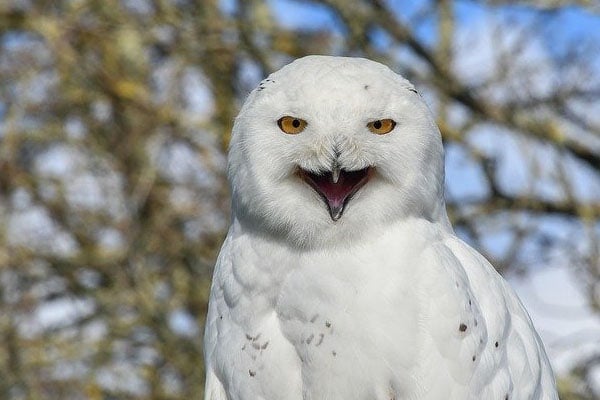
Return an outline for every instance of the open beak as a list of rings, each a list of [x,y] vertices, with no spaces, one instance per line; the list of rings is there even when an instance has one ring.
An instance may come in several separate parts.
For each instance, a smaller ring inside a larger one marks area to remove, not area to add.
[[[332,221],[336,221],[342,216],[345,206],[355,193],[368,182],[373,167],[368,167],[360,170],[348,171],[340,168],[340,166],[335,162],[331,170],[317,174],[301,169],[299,171],[300,177],[314,189],[324,200],[328,208]]]

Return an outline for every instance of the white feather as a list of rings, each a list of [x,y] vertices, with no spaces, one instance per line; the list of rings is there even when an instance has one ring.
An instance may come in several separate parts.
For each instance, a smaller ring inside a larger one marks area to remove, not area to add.
[[[440,135],[425,105],[410,83],[382,65],[365,59],[313,56],[297,60],[269,77],[249,97],[235,122],[229,158],[229,171],[233,200],[233,221],[215,268],[205,334],[206,400],[279,400],[372,399],[453,400],[475,399],[548,400],[557,399],[553,375],[542,344],[518,298],[484,258],[456,237],[447,219],[443,197],[443,150]],[[348,171],[373,166],[377,172],[349,201],[341,219],[333,222],[321,197],[295,173],[298,168],[314,172],[330,170],[337,153],[339,166]],[[281,132],[276,121],[287,114],[307,121],[306,129],[295,136]],[[398,123],[393,131],[385,135],[374,135],[366,128],[369,121],[390,118]]]

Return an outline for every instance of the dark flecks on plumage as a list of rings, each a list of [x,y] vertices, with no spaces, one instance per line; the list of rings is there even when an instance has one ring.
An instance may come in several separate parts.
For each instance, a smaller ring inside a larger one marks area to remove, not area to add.
[[[309,344],[311,343],[314,337],[314,334],[312,334],[306,339],[306,343]]]
[[[317,346],[317,347],[321,345],[324,339],[324,334],[322,333],[319,334],[319,338],[318,342],[314,345],[316,346]]]

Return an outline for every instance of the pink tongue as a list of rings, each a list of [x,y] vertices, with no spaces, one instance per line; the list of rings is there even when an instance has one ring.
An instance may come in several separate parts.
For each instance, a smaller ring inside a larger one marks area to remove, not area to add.
[[[366,170],[352,171],[347,171],[341,170],[337,184],[333,183],[331,174],[330,172],[320,175],[309,174],[316,187],[327,200],[331,208],[338,208],[342,207],[344,202],[358,184],[362,181],[366,174]]]

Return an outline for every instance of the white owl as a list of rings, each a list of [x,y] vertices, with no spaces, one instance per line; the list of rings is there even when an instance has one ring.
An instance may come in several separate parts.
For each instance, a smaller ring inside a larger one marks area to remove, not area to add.
[[[366,59],[318,56],[310,56],[295,61],[269,76],[251,93],[234,124],[229,157],[229,173],[233,202],[232,222],[214,271],[205,336],[206,400],[465,400],[520,400],[557,399],[554,377],[542,344],[517,296],[487,261],[455,235],[447,217],[443,195],[443,150],[440,134],[426,105],[410,83],[383,65]]]

